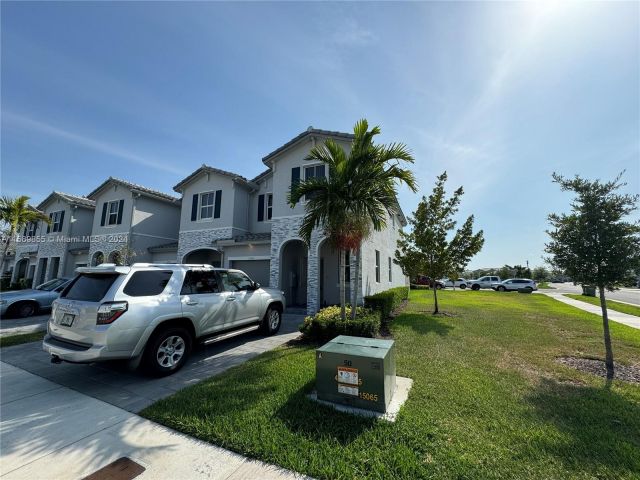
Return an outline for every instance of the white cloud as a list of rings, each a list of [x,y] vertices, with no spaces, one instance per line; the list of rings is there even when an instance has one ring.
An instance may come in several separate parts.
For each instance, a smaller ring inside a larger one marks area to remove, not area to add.
[[[116,145],[59,128],[50,124],[33,119],[29,117],[6,111],[2,111],[2,122],[12,124],[18,127],[51,136],[63,139],[106,154],[126,160],[148,167],[178,175],[184,175],[185,171],[170,164],[160,162],[156,159],[150,159],[124,149]]]

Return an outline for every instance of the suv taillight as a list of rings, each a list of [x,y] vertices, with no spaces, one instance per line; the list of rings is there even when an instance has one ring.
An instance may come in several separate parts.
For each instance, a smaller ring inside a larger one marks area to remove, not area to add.
[[[101,304],[98,309],[97,316],[97,325],[111,324],[113,322],[128,310],[128,302],[123,301],[121,302],[108,302]]]

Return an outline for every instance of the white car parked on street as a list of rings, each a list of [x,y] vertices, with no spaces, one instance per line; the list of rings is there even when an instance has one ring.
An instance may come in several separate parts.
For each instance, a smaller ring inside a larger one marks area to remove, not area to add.
[[[537,290],[537,286],[536,282],[530,279],[509,279],[505,280],[498,285],[494,287],[495,290],[503,292],[508,291],[521,291],[519,290],[530,292]]]
[[[469,280],[466,284],[470,285],[472,290],[477,290],[486,288],[490,288],[495,289],[501,282],[500,277],[496,276],[484,276],[480,278],[473,280]]]
[[[452,287],[466,289],[468,284],[466,280],[462,278],[458,278],[458,279],[454,281],[448,278],[444,278],[437,281],[445,288]]]

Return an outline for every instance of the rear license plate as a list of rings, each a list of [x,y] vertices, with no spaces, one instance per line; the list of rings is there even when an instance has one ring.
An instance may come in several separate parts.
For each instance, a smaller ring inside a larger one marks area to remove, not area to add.
[[[74,320],[75,316],[76,315],[64,313],[60,321],[60,325],[63,326],[71,326]]]

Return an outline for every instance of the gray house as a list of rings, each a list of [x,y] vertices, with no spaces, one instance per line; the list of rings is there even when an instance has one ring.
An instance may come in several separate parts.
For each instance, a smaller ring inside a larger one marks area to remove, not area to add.
[[[290,306],[302,308],[311,313],[326,305],[339,303],[339,272],[338,253],[331,248],[320,230],[314,232],[309,248],[299,237],[298,230],[305,211],[303,202],[291,208],[285,200],[292,183],[300,179],[328,175],[328,168],[323,163],[314,163],[304,160],[310,149],[319,142],[331,137],[348,151],[353,135],[316,129],[311,127],[262,159],[267,169],[255,178],[248,179],[238,174],[203,165],[175,186],[174,190],[182,195],[177,261],[187,263],[207,263],[217,266],[242,269],[261,284],[282,289]],[[349,279],[348,293],[356,274],[360,275],[359,300],[369,294],[406,284],[406,279],[400,268],[393,260],[399,229],[407,223],[401,214],[389,219],[386,231],[373,233],[362,246],[362,263],[360,272],[355,272],[354,258],[348,262],[345,273]]]
[[[175,262],[178,243],[178,234],[180,211],[180,200],[170,195],[119,179],[110,177],[89,194],[88,198],[95,202],[95,214],[92,219],[91,238],[88,254],[89,264],[94,265],[106,262],[115,263],[118,256],[133,253],[135,262]]]
[[[36,207],[48,216],[51,223],[37,222],[26,225],[16,240],[15,249],[15,264],[12,274],[12,283],[26,278],[34,286],[54,278],[72,275],[74,270],[79,266],[87,265],[87,255],[89,248],[89,239],[95,206],[93,201],[85,197],[54,191]]]

